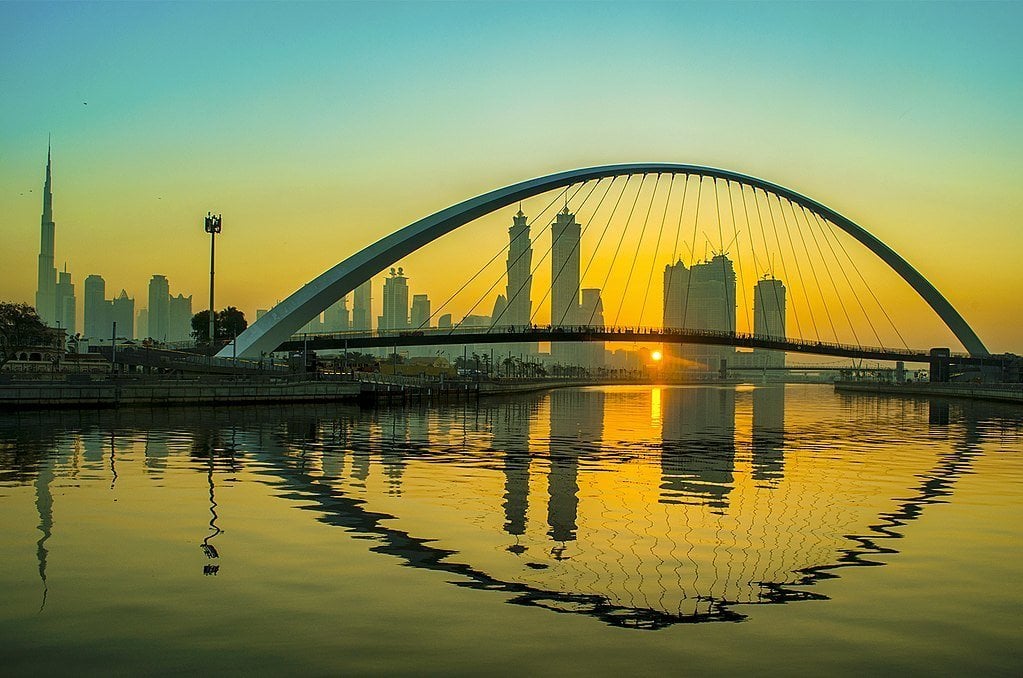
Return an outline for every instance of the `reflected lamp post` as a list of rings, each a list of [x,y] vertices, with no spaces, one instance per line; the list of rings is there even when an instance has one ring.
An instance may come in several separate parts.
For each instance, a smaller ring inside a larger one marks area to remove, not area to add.
[[[204,229],[211,237],[210,291],[209,314],[209,330],[210,352],[212,356],[214,347],[215,329],[214,292],[215,248],[215,238],[216,234],[220,233],[222,228],[222,215],[214,215],[209,211],[204,221]]]

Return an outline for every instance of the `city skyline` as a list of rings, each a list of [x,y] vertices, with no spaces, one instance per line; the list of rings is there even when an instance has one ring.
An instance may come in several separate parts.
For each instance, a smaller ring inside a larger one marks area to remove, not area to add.
[[[16,104],[0,114],[10,137],[0,184],[10,206],[0,218],[11,262],[0,274],[3,296],[32,302],[40,154],[49,130],[54,134],[59,264],[66,252],[77,284],[93,273],[141,300],[149,277],[158,270],[194,294],[205,286],[204,242],[198,221],[210,207],[225,213],[218,281],[221,298],[253,315],[360,247],[438,208],[501,184],[550,171],[600,162],[648,158],[692,161],[744,170],[801,189],[869,227],[943,289],[995,351],[1023,350],[1008,317],[1018,315],[1023,281],[1007,260],[1023,243],[1010,228],[1020,199],[1012,188],[1022,138],[1012,123],[1023,109],[1019,95],[1004,88],[1021,57],[1011,40],[993,39],[1020,17],[1018,7],[992,5],[961,12],[942,6],[920,11],[897,6],[863,8],[747,7],[763,21],[738,20],[711,5],[612,7],[589,13],[571,4],[545,10],[599,34],[624,21],[618,43],[628,46],[643,40],[677,63],[720,63],[731,81],[726,88],[698,68],[669,71],[664,65],[627,59],[597,74],[583,70],[584,59],[572,56],[550,65],[529,53],[512,62],[499,50],[513,36],[502,25],[511,7],[326,7],[286,13],[257,5],[249,18],[252,26],[274,26],[281,36],[296,36],[312,16],[323,19],[304,48],[262,80],[256,71],[208,54],[227,79],[200,78],[184,90],[158,75],[199,72],[194,49],[151,27],[157,18],[179,28],[232,18],[230,7],[205,7],[186,12],[169,5],[120,13],[100,5],[78,5],[74,19],[57,5],[4,5]],[[438,111],[422,92],[398,86],[420,70],[413,58],[447,40],[454,43],[427,60],[442,75],[427,77],[422,87],[454,85],[474,94],[467,109],[445,123],[428,115],[396,146],[406,115],[368,116],[398,91],[411,97],[405,110]],[[347,56],[385,56],[363,40],[342,49],[329,39],[341,19],[373,36],[383,20],[396,35],[418,35],[358,77],[323,70]],[[560,125],[555,135],[534,123],[553,101],[556,122],[571,114],[568,101],[610,90],[630,101],[629,68],[639,69],[649,105],[589,112],[579,125]],[[128,63],[123,87],[99,55],[118,55],[117,41],[101,51],[87,28],[106,21],[114,33],[144,36],[154,43],[153,55]],[[479,51],[479,58],[517,82],[518,119],[495,110],[494,87],[455,67],[458,47]],[[734,27],[729,40],[753,40],[765,57],[749,75],[736,71],[736,61],[686,26]],[[307,67],[316,107],[274,106],[256,94],[267,84],[295,92],[284,78],[290,67]],[[81,67],[43,78],[54,55],[41,51],[40,31],[50,31],[88,49]],[[772,96],[757,82],[758,68],[789,67]],[[850,94],[827,105],[818,94],[835,88],[821,74],[839,72]],[[668,42],[666,33],[628,29],[655,18],[692,39]],[[442,271],[428,271],[410,261],[424,287],[442,294]],[[254,156],[251,134],[277,133],[262,155]],[[237,27],[217,34],[224,47],[237,44],[245,32]],[[993,251],[969,247],[978,231],[1000,246]],[[425,172],[417,159],[443,155],[451,161]],[[744,91],[762,103],[755,118],[742,105]],[[126,105],[138,110],[131,124],[115,125]],[[837,26],[826,49],[814,29]],[[479,33],[458,32],[459,21],[479,20]],[[264,268],[256,282],[246,272],[255,260]],[[271,54],[251,56],[254,66],[269,66]],[[313,110],[339,112],[337,122],[312,114]],[[248,113],[239,103],[254,95],[258,105]],[[397,200],[382,198],[396,185],[404,185]],[[540,9],[515,9],[520,22]],[[297,113],[303,128],[282,125]],[[807,39],[782,49],[791,34]],[[580,47],[580,35],[559,36]],[[155,81],[167,88],[151,97]],[[496,133],[482,120],[504,126]],[[1006,293],[992,299],[992,285]],[[881,72],[880,63],[901,65]],[[160,245],[170,235],[175,247]]]

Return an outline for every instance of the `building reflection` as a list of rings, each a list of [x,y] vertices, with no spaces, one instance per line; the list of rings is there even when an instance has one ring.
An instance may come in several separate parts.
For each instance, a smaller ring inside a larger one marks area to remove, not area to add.
[[[759,481],[766,481],[770,487],[782,479],[784,468],[784,442],[785,385],[780,384],[771,384],[756,387],[751,395],[753,404],[751,444],[752,450],[752,479]]]
[[[806,587],[844,567],[877,563],[877,554],[892,554],[906,527],[931,504],[946,500],[991,438],[1023,439],[1023,415],[1018,410],[944,404],[948,442],[931,457],[917,450],[894,468],[886,454],[861,451],[849,457],[806,452],[821,434],[814,421],[785,420],[794,398],[781,387],[769,386],[752,390],[752,417],[731,388],[661,388],[656,393],[641,390],[619,397],[599,389],[570,389],[467,408],[358,410],[354,408],[225,409],[213,412],[169,410],[134,421],[132,413],[83,415],[84,420],[54,413],[29,419],[0,419],[0,472],[6,480],[34,485],[35,556],[45,599],[52,574],[47,567],[53,524],[53,483],[71,472],[79,439],[84,460],[110,474],[101,453],[107,445],[128,492],[142,476],[156,496],[184,473],[204,475],[208,521],[202,543],[208,566],[216,569],[232,532],[222,532],[218,516],[232,504],[224,485],[248,470],[247,483],[265,483],[297,511],[312,511],[318,520],[369,541],[371,550],[415,567],[444,572],[459,586],[507,592],[512,603],[592,616],[608,624],[646,628],[703,621],[743,619],[739,604],[784,602],[824,596]],[[904,414],[911,425],[933,425],[935,406],[913,405]],[[847,401],[853,407],[888,407],[876,399]],[[884,478],[892,493],[879,497],[872,476]],[[153,458],[164,460],[162,478],[152,476]],[[623,429],[632,419],[659,427]],[[629,440],[607,439],[620,429],[631,431]],[[786,447],[801,450],[786,465]],[[741,442],[749,432],[750,455]],[[136,446],[122,454],[126,438]]]
[[[660,501],[664,503],[703,503],[718,511],[727,507],[729,494],[732,488],[735,451],[735,418],[736,410],[735,389],[726,387],[684,387],[661,390],[662,416],[661,492]]]
[[[578,479],[579,455],[589,442],[602,440],[605,392],[595,389],[559,389],[551,392],[549,399],[550,409],[550,424],[547,521],[549,529],[548,534],[555,542],[569,542],[576,538],[579,491]]]
[[[504,476],[504,488],[502,505],[504,513],[503,530],[509,535],[518,537],[525,533],[527,519],[530,473],[530,424],[535,414],[535,403],[528,399],[516,400],[508,402],[506,407],[493,408],[494,416],[492,424],[493,448],[498,452],[503,454],[502,465],[502,472]],[[513,546],[511,550],[521,552]]]

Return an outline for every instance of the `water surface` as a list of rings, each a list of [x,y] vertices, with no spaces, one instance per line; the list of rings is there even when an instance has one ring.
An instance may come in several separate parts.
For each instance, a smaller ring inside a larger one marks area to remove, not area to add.
[[[6,672],[446,673],[513,672],[577,674],[659,671],[858,674],[866,671],[1018,675],[1023,664],[1023,540],[1023,407],[833,394],[827,386],[619,387],[572,389],[468,405],[362,410],[344,405],[23,413],[0,416],[0,574],[5,602],[0,614]]]

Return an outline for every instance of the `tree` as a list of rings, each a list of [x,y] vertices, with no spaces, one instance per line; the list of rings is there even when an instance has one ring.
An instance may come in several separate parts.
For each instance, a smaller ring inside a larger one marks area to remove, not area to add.
[[[242,311],[232,306],[215,313],[215,340],[227,340],[232,339],[245,330],[248,324]],[[198,344],[209,343],[209,310],[204,310],[194,315],[191,321],[192,335]]]
[[[20,350],[31,347],[52,345],[53,340],[52,331],[46,327],[33,307],[23,303],[0,302],[0,366],[14,358]]]

